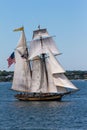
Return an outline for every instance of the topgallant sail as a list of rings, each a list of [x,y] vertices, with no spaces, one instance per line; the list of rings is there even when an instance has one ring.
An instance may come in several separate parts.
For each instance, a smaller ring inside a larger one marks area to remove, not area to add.
[[[59,55],[60,53],[55,44],[55,42],[48,32],[47,29],[40,29],[33,31],[33,34],[32,41],[30,41],[30,44],[29,49],[26,43],[26,39],[25,35],[24,30],[23,28],[20,39],[17,46],[15,50],[15,58],[16,64],[15,62],[14,76],[13,80],[12,89],[16,91],[19,91],[19,93],[15,95],[16,98],[20,100],[31,101],[43,101],[56,100],[60,101],[63,96],[67,94],[70,94],[73,90],[73,88],[75,92],[78,88],[73,85],[67,78],[64,74],[65,72],[65,71],[59,62],[56,58],[56,55]]]

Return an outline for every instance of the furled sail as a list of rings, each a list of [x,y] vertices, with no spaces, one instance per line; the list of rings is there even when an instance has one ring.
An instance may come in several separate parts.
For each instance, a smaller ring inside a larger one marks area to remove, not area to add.
[[[27,48],[25,35],[23,30],[22,33],[22,34],[18,43],[18,45],[15,51],[15,61],[16,59],[14,74],[13,82],[12,89],[17,90],[15,91],[25,92],[29,92],[30,91],[31,77],[30,71],[29,60],[28,62],[27,58],[23,57],[29,52],[25,52],[27,51],[26,47]]]

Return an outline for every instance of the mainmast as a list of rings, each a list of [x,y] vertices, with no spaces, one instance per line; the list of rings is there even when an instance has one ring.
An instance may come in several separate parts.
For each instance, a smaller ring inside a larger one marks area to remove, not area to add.
[[[48,85],[48,77],[46,65],[45,58],[46,60],[46,53],[42,52],[41,57],[41,77],[40,90],[42,87],[42,85],[44,81],[43,78],[44,78],[44,74],[46,75],[47,87]],[[41,34],[40,38],[41,46],[42,51],[43,49],[43,39]],[[38,27],[40,32],[40,25]],[[44,73],[44,72],[45,72],[46,73]]]
[[[57,48],[56,47],[55,42],[52,38],[48,33],[47,29],[40,29],[40,24],[38,27],[38,30],[34,30],[33,33],[32,41],[30,43],[29,60],[32,60],[32,85],[31,92],[40,92],[44,93],[51,92],[57,92],[56,86],[54,85],[53,81],[53,77],[51,71],[50,64],[48,67],[49,62],[48,64],[48,59],[47,54],[49,54],[49,49],[47,48],[50,48],[53,54],[53,55],[58,54],[59,54],[59,52]],[[35,60],[36,59],[38,60]],[[40,68],[37,68],[38,67]]]

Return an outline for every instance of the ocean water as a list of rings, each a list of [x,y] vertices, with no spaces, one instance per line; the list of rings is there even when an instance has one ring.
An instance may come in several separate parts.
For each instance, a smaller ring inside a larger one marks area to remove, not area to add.
[[[18,101],[14,96],[15,92],[11,90],[10,90],[12,83],[8,82],[4,82],[0,83],[0,130],[87,130],[87,81],[82,80],[78,80],[76,81],[72,81],[80,90],[72,95],[65,96],[62,100],[61,102],[54,101],[46,102],[38,102],[40,101],[30,102]]]

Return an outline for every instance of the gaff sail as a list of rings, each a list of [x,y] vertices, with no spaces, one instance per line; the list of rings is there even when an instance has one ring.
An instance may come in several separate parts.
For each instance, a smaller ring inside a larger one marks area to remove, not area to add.
[[[14,75],[12,89],[17,90],[15,91],[26,92],[30,91],[31,79],[30,69],[29,62],[28,60],[22,57],[26,51],[27,45],[26,44],[26,40],[25,35],[23,30],[19,41],[18,44],[17,48],[15,50],[15,57],[16,63],[15,64]]]

